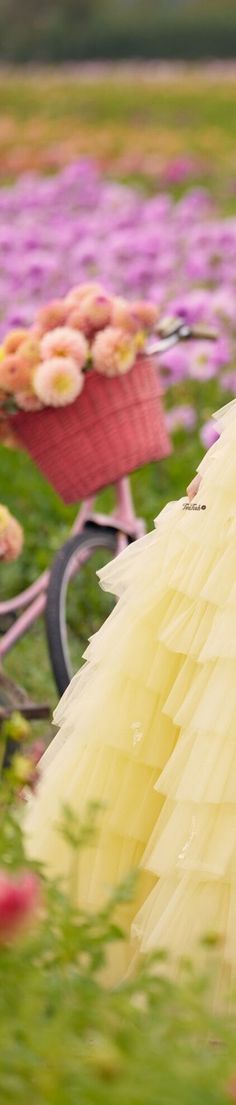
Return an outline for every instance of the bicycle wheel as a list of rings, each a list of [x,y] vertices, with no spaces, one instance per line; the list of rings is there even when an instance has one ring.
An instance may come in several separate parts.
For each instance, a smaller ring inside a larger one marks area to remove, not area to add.
[[[52,567],[48,591],[45,615],[48,646],[53,673],[60,695],[64,692],[72,676],[81,665],[82,657],[90,637],[97,631],[114,606],[115,601],[111,595],[101,590],[95,572],[107,563],[117,551],[117,534],[114,529],[87,523],[82,533],[71,537],[58,552]]]

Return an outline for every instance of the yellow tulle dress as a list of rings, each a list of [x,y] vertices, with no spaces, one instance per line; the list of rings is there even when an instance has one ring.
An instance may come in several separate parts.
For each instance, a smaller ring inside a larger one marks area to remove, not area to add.
[[[78,905],[94,910],[106,900],[110,887],[117,884],[133,868],[140,870],[134,901],[123,911],[130,938],[115,969],[122,976],[138,942],[141,953],[164,946],[175,956],[193,952],[203,934],[215,932],[220,936],[223,961],[236,966],[236,400],[215,415],[221,435],[200,464],[201,485],[191,506],[186,498],[168,505],[158,517],[154,531],[129,548],[101,572],[101,585],[120,599],[106,622],[89,644],[84,668],[72,681],[55,712],[55,723],[60,729],[41,762],[41,780],[36,794],[29,800],[25,820],[26,845],[30,854],[44,863],[47,871],[63,879]],[[84,850],[72,879],[71,850],[57,829],[63,803],[71,807],[80,822],[91,799],[103,803],[96,842]]]

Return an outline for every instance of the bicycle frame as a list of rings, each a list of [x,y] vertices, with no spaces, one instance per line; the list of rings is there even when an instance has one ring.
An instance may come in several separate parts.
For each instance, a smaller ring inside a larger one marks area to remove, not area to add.
[[[85,500],[82,504],[71,530],[71,535],[81,533],[87,522],[91,521],[99,526],[108,525],[117,530],[117,552],[122,551],[130,538],[135,539],[143,535],[145,531],[145,524],[143,520],[136,517],[129,480],[125,477],[115,485],[116,501],[116,506],[114,511],[108,515],[94,512],[95,497]],[[0,640],[0,659],[4,657],[11,649],[25,634],[44,612],[47,599],[47,592],[50,576],[50,569],[48,569],[31,585],[18,595],[8,600],[0,602],[0,617],[11,613],[19,615],[15,623],[5,632]]]

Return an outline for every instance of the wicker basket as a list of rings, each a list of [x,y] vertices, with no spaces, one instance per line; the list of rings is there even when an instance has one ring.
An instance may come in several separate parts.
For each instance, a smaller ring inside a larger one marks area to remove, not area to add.
[[[170,453],[170,446],[162,404],[160,383],[155,363],[140,356],[133,369],[123,377],[106,378],[92,370],[87,376],[84,390],[75,402],[64,408],[46,408],[38,412],[17,412],[10,421],[18,440],[26,449],[44,475],[67,504],[86,497],[111,484],[146,463],[160,459]]]

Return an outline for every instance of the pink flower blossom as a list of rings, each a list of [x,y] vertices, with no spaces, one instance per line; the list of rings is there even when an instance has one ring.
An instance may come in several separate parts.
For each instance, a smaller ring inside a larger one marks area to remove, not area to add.
[[[132,304],[132,310],[134,317],[137,321],[138,325],[149,331],[153,329],[158,320],[159,314],[160,314],[159,310],[155,304],[144,300],[136,301]]]
[[[216,375],[217,368],[215,359],[213,357],[209,342],[201,341],[189,347],[189,359],[188,374],[190,378],[202,381],[208,380],[212,378]]]
[[[190,432],[195,428],[197,419],[195,409],[189,404],[175,405],[171,410],[166,413],[166,421],[170,433],[173,433],[180,429],[184,429]]]
[[[94,332],[104,328],[111,322],[112,316],[112,299],[104,292],[97,294],[91,294],[82,298],[81,302],[76,305],[76,314],[73,309],[69,314],[68,319],[69,325],[79,327],[86,336],[90,336]]]
[[[212,308],[216,316],[234,325],[235,327],[236,319],[235,292],[229,287],[219,287],[212,295]]]
[[[186,378],[188,369],[188,352],[186,346],[182,345],[177,345],[159,356],[159,364],[163,383],[170,384],[175,384]]]
[[[127,302],[126,298],[120,297],[114,297],[112,305],[112,326],[117,327],[126,331],[131,334],[135,334],[140,324],[134,316],[133,308],[133,304]]]
[[[16,936],[34,916],[39,905],[40,899],[40,886],[38,877],[33,873],[26,871],[19,875],[12,875],[3,870],[0,873],[0,942],[3,943],[7,942]]]
[[[170,185],[182,184],[196,173],[196,165],[193,159],[187,155],[182,155],[182,156],[174,158],[167,163],[164,170],[163,177],[165,184]]]
[[[113,327],[108,327],[96,336],[92,349],[92,353],[94,368],[98,372],[111,377],[118,375],[124,374],[132,368],[136,359],[136,349],[134,340],[126,333],[121,329]]]
[[[212,269],[210,251],[211,250],[203,249],[202,245],[196,246],[190,250],[188,260],[186,260],[186,273],[189,280],[201,283],[210,281],[212,277]]]
[[[44,335],[41,341],[41,354],[43,360],[47,360],[53,357],[64,358],[71,358],[75,360],[78,368],[82,369],[88,358],[89,349],[87,341],[83,334],[76,331],[69,326],[56,328],[52,331]]]
[[[229,365],[233,360],[233,353],[232,348],[230,342],[228,338],[224,333],[211,346],[211,358],[214,362],[217,370],[224,367]],[[209,351],[210,354],[210,348]]]
[[[14,397],[17,408],[21,409],[25,411],[36,411],[42,409],[42,404],[37,396],[33,390],[31,386],[21,391],[15,393]]]
[[[21,328],[19,327],[9,332],[4,341],[3,346],[3,350],[5,355],[11,354],[15,354],[18,350],[22,344],[28,337],[28,332],[26,328]]]
[[[18,391],[24,390],[28,386],[31,374],[31,371],[28,367],[28,365],[18,359],[19,354],[16,353],[5,357],[0,363],[0,388],[7,394],[14,395]]]
[[[55,356],[50,359],[41,362],[36,369],[34,376],[34,387],[36,395],[43,404],[56,407],[70,404],[78,397],[81,392],[84,385],[84,375],[79,371],[76,363],[72,358]]]
[[[223,391],[231,391],[235,396],[236,394],[236,370],[230,370],[230,371],[223,373],[221,377],[221,387]]]
[[[99,282],[91,281],[74,287],[70,290],[65,299],[65,303],[68,310],[75,308],[80,305],[83,299],[91,295],[99,295],[104,294],[104,290]]]
[[[11,515],[7,507],[0,505],[0,558],[6,561],[11,561],[16,559],[21,553],[23,545],[23,532],[21,527],[17,520]]]
[[[159,310],[156,305],[142,300],[138,301],[128,302],[122,297],[114,297],[112,308],[112,325],[123,329],[131,333],[135,333],[141,330],[148,331],[152,330],[159,316]]]
[[[201,429],[200,434],[200,439],[204,447],[208,449],[217,441],[220,435],[216,428],[215,424],[213,419],[209,419]]]
[[[182,318],[191,325],[197,322],[209,321],[209,314],[211,318],[212,310],[212,294],[206,289],[195,288],[182,294],[180,294],[170,301],[168,310],[172,315]]]
[[[48,331],[54,329],[59,326],[63,326],[67,319],[68,309],[65,300],[53,300],[53,301],[39,310],[35,320],[39,335],[42,335]]]
[[[31,381],[32,373],[38,362],[40,357],[40,346],[39,341],[34,334],[29,332],[27,339],[21,344],[16,354],[18,370],[18,388],[23,388],[29,386]]]

